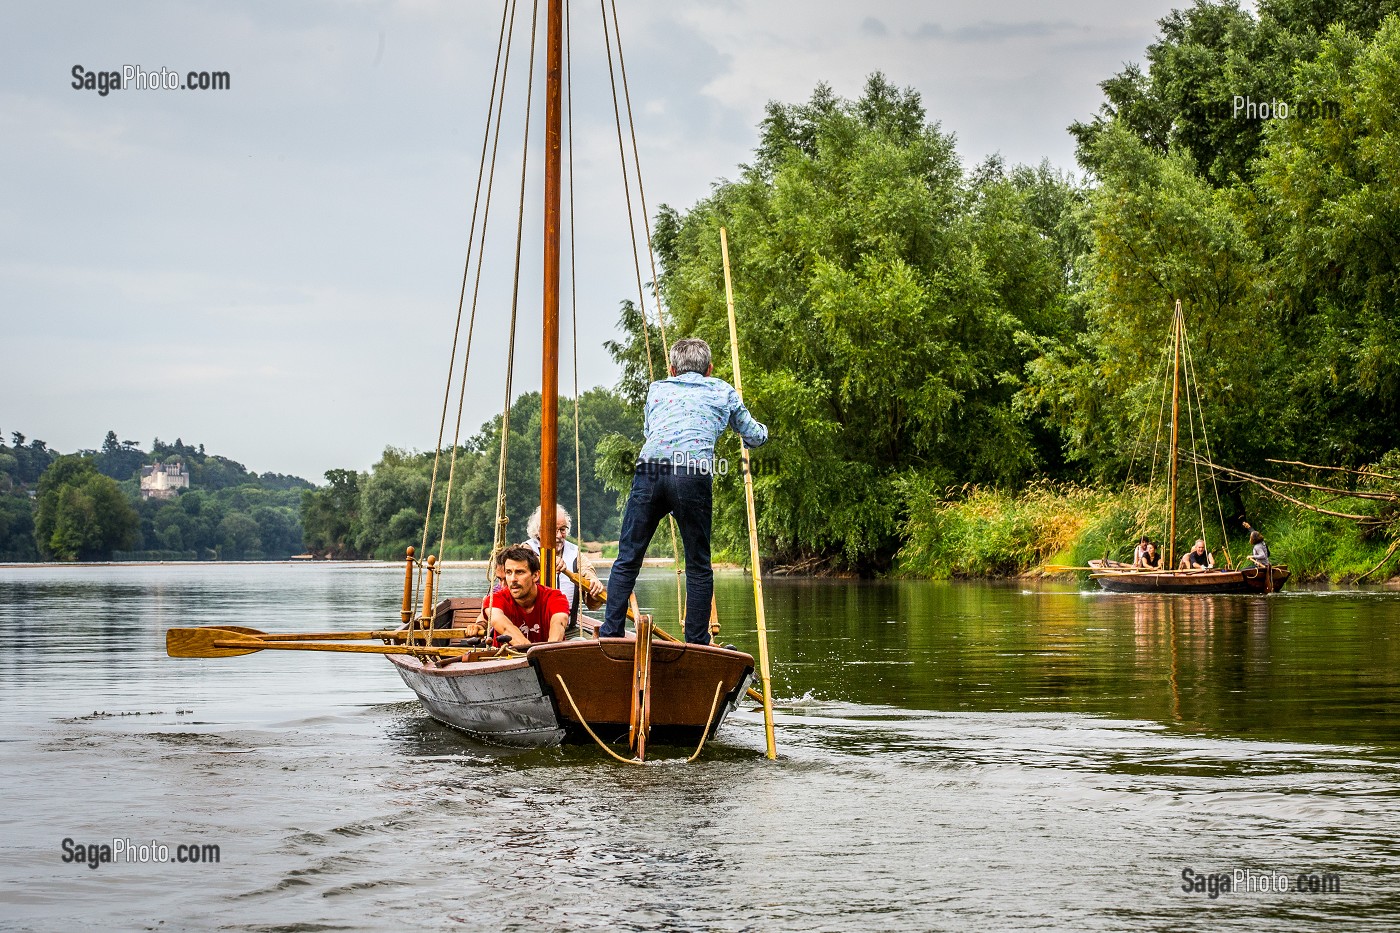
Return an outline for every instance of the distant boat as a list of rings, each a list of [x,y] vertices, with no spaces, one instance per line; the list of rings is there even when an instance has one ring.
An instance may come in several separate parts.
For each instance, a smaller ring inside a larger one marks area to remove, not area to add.
[[[1092,577],[1105,591],[1128,593],[1180,593],[1199,594],[1272,593],[1281,590],[1291,575],[1286,566],[1259,567],[1250,562],[1237,567],[1198,568],[1186,570],[1177,568],[1177,507],[1180,415],[1183,384],[1192,371],[1181,302],[1175,303],[1172,333],[1172,405],[1167,504],[1167,537],[1161,548],[1161,568],[1138,568],[1129,563],[1104,558],[1087,561]]]
[[[1108,560],[1091,560],[1087,563],[1093,570],[1091,576],[1105,591],[1131,593],[1247,594],[1277,592],[1291,576],[1285,567],[1275,566],[1267,569],[1252,566],[1233,569],[1169,570],[1137,569],[1130,564]]]

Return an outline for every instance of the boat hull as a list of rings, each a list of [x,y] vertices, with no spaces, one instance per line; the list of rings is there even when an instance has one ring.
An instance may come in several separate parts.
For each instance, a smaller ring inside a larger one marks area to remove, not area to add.
[[[590,743],[589,728],[605,743],[628,743],[634,641],[630,639],[596,639],[534,646],[525,657],[448,665],[442,669],[411,656],[388,656],[407,686],[414,691],[431,717],[483,743],[513,747],[545,747],[566,743]],[[716,731],[741,699],[753,676],[753,659],[749,654],[711,646],[653,643],[651,727],[648,745],[696,745],[707,732]]]
[[[559,744],[565,737],[565,731],[557,716],[552,702],[543,689],[537,671],[523,658],[450,665],[442,669],[411,656],[389,655],[389,659],[395,666],[404,682],[417,696],[428,713],[436,720],[461,731],[479,742],[510,747],[546,747]]]
[[[1091,575],[1101,588],[1109,592],[1130,593],[1174,593],[1207,595],[1226,594],[1263,594],[1280,591],[1291,576],[1290,571],[1277,566],[1269,568],[1249,567],[1232,570],[1218,569],[1186,571],[1146,571],[1099,560],[1091,560],[1088,565],[1095,571]]]

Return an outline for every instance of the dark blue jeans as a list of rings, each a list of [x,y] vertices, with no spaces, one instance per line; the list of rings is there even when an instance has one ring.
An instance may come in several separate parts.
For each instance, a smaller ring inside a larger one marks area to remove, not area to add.
[[[710,547],[712,520],[712,475],[667,463],[644,463],[637,466],[621,526],[618,555],[609,575],[605,622],[599,634],[603,637],[622,637],[625,631],[626,611],[646,551],[660,523],[668,513],[675,517],[684,550],[687,586],[685,632],[686,642],[698,644],[710,644],[709,624],[713,586]]]

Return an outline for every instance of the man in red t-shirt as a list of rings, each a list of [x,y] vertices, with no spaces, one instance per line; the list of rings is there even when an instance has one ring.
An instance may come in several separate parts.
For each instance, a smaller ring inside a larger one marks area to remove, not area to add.
[[[489,622],[496,635],[508,637],[512,647],[526,647],[534,643],[562,641],[568,624],[569,604],[561,591],[539,584],[540,561],[534,551],[528,547],[518,545],[502,550],[506,589],[490,594],[483,608],[489,607]]]

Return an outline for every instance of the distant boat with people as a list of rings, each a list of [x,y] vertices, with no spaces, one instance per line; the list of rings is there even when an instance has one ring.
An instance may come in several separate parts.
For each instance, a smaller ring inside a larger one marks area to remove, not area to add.
[[[1213,552],[1206,545],[1204,508],[1197,509],[1201,519],[1200,535],[1191,549],[1178,554],[1178,489],[1180,453],[1180,429],[1183,411],[1188,421],[1199,419],[1200,438],[1206,446],[1206,458],[1201,458],[1195,449],[1196,430],[1191,430],[1193,463],[1209,463],[1209,443],[1199,405],[1192,407],[1194,372],[1181,301],[1175,303],[1169,348],[1171,359],[1171,416],[1167,489],[1165,499],[1165,537],[1159,550],[1145,534],[1140,538],[1130,563],[1105,557],[1088,561],[1092,579],[1105,591],[1126,593],[1259,594],[1279,592],[1291,576],[1286,566],[1273,564],[1262,535],[1246,524],[1254,551],[1237,565],[1232,565],[1225,526],[1213,475],[1209,476],[1220,521],[1222,564],[1218,565]],[[1204,502],[1198,475],[1196,492],[1197,504]],[[1151,554],[1149,546],[1161,553]]]

